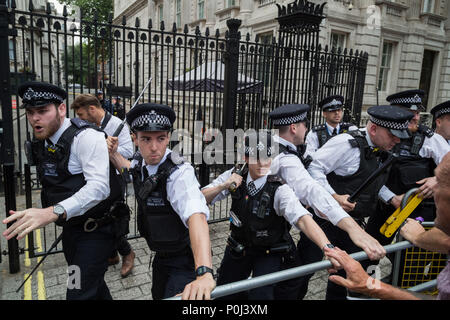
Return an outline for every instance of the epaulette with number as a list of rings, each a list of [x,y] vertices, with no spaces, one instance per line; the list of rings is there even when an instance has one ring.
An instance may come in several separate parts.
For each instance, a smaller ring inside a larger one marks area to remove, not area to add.
[[[279,176],[277,175],[269,175],[267,179],[267,182],[279,182],[280,184],[284,184],[287,182]]]
[[[322,125],[318,125],[312,128],[313,133],[314,132],[318,131],[323,130],[327,127],[326,126],[325,124],[320,124]]]
[[[434,135],[434,131],[430,128],[427,126],[423,125],[419,125],[418,130],[422,133],[427,137],[430,138]]]

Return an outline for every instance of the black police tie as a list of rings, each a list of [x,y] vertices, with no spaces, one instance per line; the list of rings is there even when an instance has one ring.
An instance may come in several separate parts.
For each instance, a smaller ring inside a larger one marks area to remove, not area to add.
[[[257,194],[258,192],[258,190],[257,190],[255,185],[253,181],[250,181],[247,186],[247,189],[250,196],[253,196]]]
[[[143,174],[143,181],[145,181],[149,176],[147,168],[145,166],[142,168]]]
[[[334,128],[333,133],[332,131],[332,136],[336,136],[337,134],[337,128]]]

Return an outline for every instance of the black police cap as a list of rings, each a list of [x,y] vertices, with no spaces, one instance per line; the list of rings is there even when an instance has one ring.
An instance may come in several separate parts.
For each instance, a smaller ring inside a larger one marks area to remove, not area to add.
[[[306,121],[307,117],[307,113],[310,109],[310,106],[306,104],[285,104],[275,109],[269,113],[269,117],[272,121],[273,126],[284,126],[304,121]]]
[[[30,81],[24,83],[19,86],[18,91],[19,96],[22,98],[23,107],[27,108],[34,107],[39,107],[47,105],[53,103],[58,105],[64,102],[67,97],[66,91],[59,87],[55,85],[49,83],[43,82]]]
[[[145,103],[143,104],[139,104],[134,107],[128,112],[126,116],[126,120],[130,127],[134,131],[170,131],[174,122],[176,118],[175,112],[169,106],[161,104],[149,103]]]
[[[438,105],[431,109],[430,113],[432,114],[434,119],[436,119],[446,114],[450,114],[450,100],[448,101],[446,101]]]
[[[423,110],[423,100],[426,93],[422,90],[417,89],[413,90],[408,90],[396,93],[389,96],[385,99],[392,105],[396,105],[406,107],[414,111],[419,111]]]
[[[368,113],[370,116],[370,121],[374,123],[379,126],[389,129],[392,134],[402,139],[405,139],[410,137],[408,129],[409,121],[413,118],[414,114],[397,106],[389,105],[382,105],[380,106],[374,106],[368,109]]]
[[[333,95],[328,97],[327,97],[319,102],[318,105],[322,110],[323,111],[332,111],[340,109],[344,108],[343,107],[344,101],[344,97],[340,95]]]

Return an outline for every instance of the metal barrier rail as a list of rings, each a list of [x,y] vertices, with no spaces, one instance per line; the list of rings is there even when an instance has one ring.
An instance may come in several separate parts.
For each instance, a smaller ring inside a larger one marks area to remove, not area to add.
[[[216,287],[211,294],[211,299],[213,299],[229,295],[267,285],[286,280],[299,277],[325,269],[332,267],[331,261],[326,260],[285,270],[272,273],[249,279],[239,281]],[[386,254],[413,247],[413,244],[408,241],[403,241],[401,242],[385,246]],[[355,253],[349,255],[353,258],[358,261],[364,260],[368,258],[367,254],[362,251]],[[428,289],[429,287],[428,283],[409,289],[417,292]],[[181,300],[180,296],[165,299],[168,300]]]

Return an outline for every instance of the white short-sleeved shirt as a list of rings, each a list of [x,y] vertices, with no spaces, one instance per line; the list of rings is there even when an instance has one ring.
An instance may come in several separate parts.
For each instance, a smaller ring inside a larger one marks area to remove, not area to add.
[[[306,146],[305,156],[309,155],[313,155],[312,154],[319,149],[319,139],[316,131],[311,130],[307,135],[305,140]],[[329,135],[331,135],[334,129],[335,128],[331,127],[328,123],[325,123],[326,129],[327,130]],[[339,123],[336,127],[337,134],[340,134],[341,129],[341,125]],[[354,130],[358,130],[357,126],[351,125],[348,130],[350,131]]]
[[[204,196],[200,190],[200,185],[195,175],[194,168],[189,163],[185,162],[168,177],[166,187],[167,195],[167,199],[170,203],[172,207],[179,216],[186,227],[188,219],[195,213],[203,213],[208,221],[209,219],[210,212]],[[168,154],[172,152],[170,149],[166,149],[165,154],[160,162],[156,165],[147,165],[143,158],[142,170],[147,170],[149,175],[155,174],[160,166],[167,158]],[[138,161],[133,159],[129,167],[132,168],[137,165]]]
[[[127,124],[125,124],[122,129],[118,136],[118,147],[117,151],[125,158],[128,159],[132,158],[134,152],[134,148],[129,129]],[[122,122],[117,116],[111,115],[111,117],[104,129],[105,133],[111,137]],[[103,117],[100,123],[103,123],[104,119]]]
[[[105,139],[105,134],[94,129],[85,129],[76,136],[74,138],[71,146],[68,167],[69,172],[74,175],[82,173],[86,181],[85,185],[73,195],[59,203],[66,210],[67,220],[76,216],[80,216],[108,197],[110,193],[109,176],[109,156],[107,146]],[[65,130],[71,126],[71,119],[65,118],[63,124],[55,134],[48,139],[55,144],[59,139]]]
[[[293,226],[298,229],[297,223],[300,218],[305,215],[311,215],[301,204],[292,189],[288,185],[284,184],[277,189],[274,195],[274,204],[273,206],[275,211],[278,216],[282,216]],[[224,172],[211,183],[203,188],[204,189],[217,186],[225,182],[233,174],[233,169]],[[248,173],[246,182],[247,186],[252,180],[254,182],[256,189],[260,189],[267,183],[267,175],[263,177],[253,180]],[[211,203],[212,204],[225,198],[229,195],[229,190],[224,190],[215,197]]]

